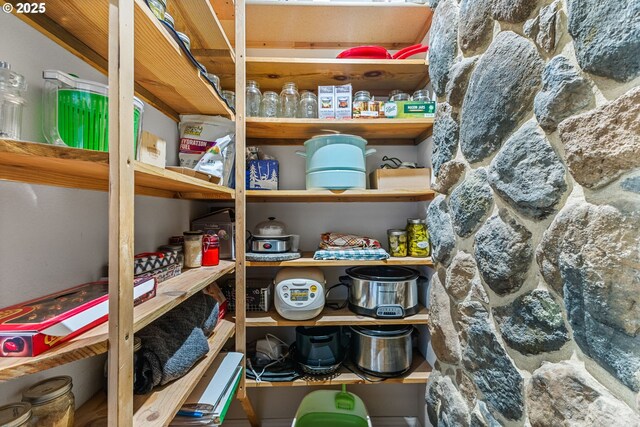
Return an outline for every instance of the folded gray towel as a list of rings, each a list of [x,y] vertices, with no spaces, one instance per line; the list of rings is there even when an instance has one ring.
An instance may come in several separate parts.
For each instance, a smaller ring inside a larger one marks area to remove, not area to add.
[[[199,292],[140,331],[136,335],[141,339],[142,347],[139,353],[139,361],[136,367],[136,379],[134,387],[135,394],[145,394],[151,391],[153,387],[167,383],[183,376],[190,370],[193,365],[209,351],[207,338],[213,331],[217,323],[219,310],[218,303],[209,295]]]

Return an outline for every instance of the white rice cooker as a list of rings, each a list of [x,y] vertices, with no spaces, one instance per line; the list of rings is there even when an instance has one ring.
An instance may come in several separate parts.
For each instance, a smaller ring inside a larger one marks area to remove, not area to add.
[[[306,320],[314,318],[323,310],[325,303],[325,288],[326,282],[323,272],[319,268],[309,267],[303,268],[283,268],[277,274],[274,280],[275,289],[274,301],[277,312],[286,319],[293,320]]]

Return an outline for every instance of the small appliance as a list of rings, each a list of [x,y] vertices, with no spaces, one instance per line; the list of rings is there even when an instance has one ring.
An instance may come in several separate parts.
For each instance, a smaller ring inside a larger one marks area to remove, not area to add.
[[[293,320],[307,320],[315,317],[323,310],[325,303],[325,288],[326,282],[323,272],[318,268],[309,267],[307,268],[283,268],[277,274],[274,281],[275,289],[275,295],[274,300],[276,309],[279,314],[286,319]]]
[[[305,373],[312,375],[329,375],[335,373],[342,363],[345,358],[348,345],[340,327],[336,326],[310,327],[300,326],[296,328],[296,341],[291,352],[294,359]]]
[[[376,325],[372,326],[351,326],[352,338],[352,360],[365,373],[380,377],[389,377],[400,376],[410,369],[412,362],[412,335],[414,328],[410,325]]]
[[[257,253],[284,253],[292,251],[296,253],[299,240],[299,235],[287,234],[285,224],[279,221],[276,221],[275,217],[269,217],[267,221],[260,222],[255,228],[253,233],[250,238],[251,244],[250,243],[251,251]]]

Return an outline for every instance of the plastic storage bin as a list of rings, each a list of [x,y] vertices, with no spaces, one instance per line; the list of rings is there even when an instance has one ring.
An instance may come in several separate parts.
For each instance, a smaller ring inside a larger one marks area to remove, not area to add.
[[[44,114],[43,131],[47,142],[53,144],[100,151],[108,151],[108,86],[94,82],[80,79],[60,71],[50,70],[45,70],[42,75],[45,80],[44,103]],[[140,99],[134,97],[134,154],[136,151],[142,128],[141,124],[144,105]]]

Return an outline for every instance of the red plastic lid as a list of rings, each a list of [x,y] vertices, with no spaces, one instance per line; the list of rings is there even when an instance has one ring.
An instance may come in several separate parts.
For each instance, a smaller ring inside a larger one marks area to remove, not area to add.
[[[360,47],[351,48],[343,51],[337,55],[337,58],[362,59],[392,59],[391,54],[384,47],[376,46],[358,46]]]

